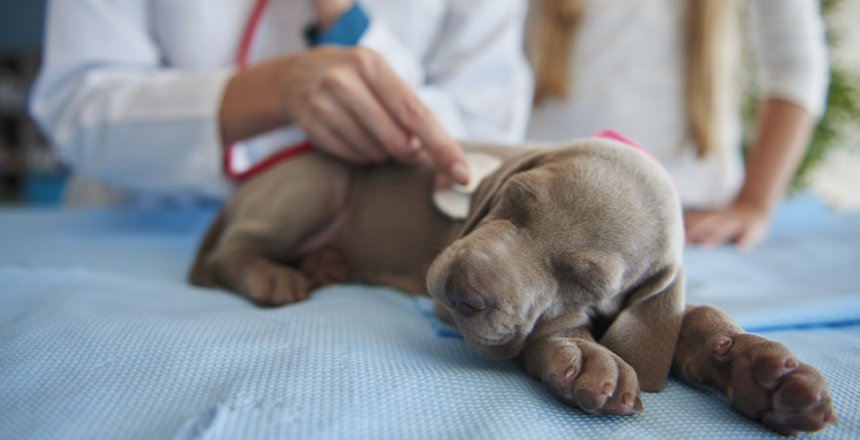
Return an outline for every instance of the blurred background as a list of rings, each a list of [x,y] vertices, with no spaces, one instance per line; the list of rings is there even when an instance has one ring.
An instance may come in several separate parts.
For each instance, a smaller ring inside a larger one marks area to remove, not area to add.
[[[45,0],[0,0],[0,205],[34,205],[53,206],[58,204],[62,193],[66,172],[26,112],[27,93],[38,70],[43,37]],[[822,0],[830,32],[832,81],[827,112],[815,135],[808,155],[796,177],[793,191],[810,191],[820,196],[826,204],[838,210],[860,210],[860,91],[860,0]]]
[[[54,204],[58,201],[65,175],[63,170],[26,111],[27,94],[33,79],[38,70],[43,36],[45,0],[0,0],[0,203]]]

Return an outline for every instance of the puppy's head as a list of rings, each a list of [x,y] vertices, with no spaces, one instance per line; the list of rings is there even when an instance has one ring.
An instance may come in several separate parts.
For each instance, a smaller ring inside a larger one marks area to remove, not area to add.
[[[670,178],[658,163],[633,147],[606,139],[584,139],[555,148],[529,151],[508,161],[497,171],[481,183],[471,200],[470,214],[459,238],[436,258],[428,272],[428,290],[433,297],[450,311],[469,345],[483,356],[509,358],[517,355],[536,326],[543,328],[585,325],[593,314],[616,315],[634,291],[646,284],[663,288],[672,281],[680,265],[683,231],[680,206]]]

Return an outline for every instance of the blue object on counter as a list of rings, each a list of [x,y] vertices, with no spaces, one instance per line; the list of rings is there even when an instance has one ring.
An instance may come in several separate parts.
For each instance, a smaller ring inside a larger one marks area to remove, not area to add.
[[[23,194],[25,202],[32,205],[47,206],[56,206],[61,203],[67,180],[67,173],[59,171],[32,171],[25,174],[23,180]]]

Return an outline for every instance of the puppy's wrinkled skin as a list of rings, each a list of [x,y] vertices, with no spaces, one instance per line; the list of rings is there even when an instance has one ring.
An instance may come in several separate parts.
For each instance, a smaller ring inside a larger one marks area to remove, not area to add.
[[[784,346],[744,332],[729,317],[713,307],[685,308],[681,254],[684,240],[680,205],[669,177],[655,161],[630,146],[603,139],[585,139],[550,148],[534,149],[471,145],[467,149],[493,154],[505,160],[503,166],[480,184],[471,201],[469,218],[464,222],[451,221],[439,214],[430,202],[435,173],[429,162],[411,168],[389,164],[367,168],[354,167],[313,152],[279,165],[239,187],[216,218],[201,245],[191,275],[192,283],[206,287],[220,284],[262,305],[280,305],[305,299],[314,287],[339,282],[382,284],[435,298],[440,317],[457,325],[469,345],[480,354],[495,358],[514,358],[563,402],[597,414],[626,415],[642,409],[640,390],[659,391],[672,365],[690,380],[724,392],[739,411],[782,433],[819,430],[834,419],[825,381],[815,369],[797,362]]]

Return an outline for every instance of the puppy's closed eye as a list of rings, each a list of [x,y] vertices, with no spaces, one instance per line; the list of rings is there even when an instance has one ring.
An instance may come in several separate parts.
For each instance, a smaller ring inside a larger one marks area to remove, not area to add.
[[[566,254],[552,259],[553,274],[559,282],[563,290],[578,290],[580,295],[590,295],[594,297],[605,298],[612,296],[615,292],[620,281],[620,269],[613,258],[587,251],[582,251],[576,253]]]
[[[600,296],[601,286],[599,277],[594,277],[594,272],[583,272],[575,268],[564,266],[555,266],[553,272],[555,278],[558,282],[561,291],[570,293],[578,297],[587,296]]]

